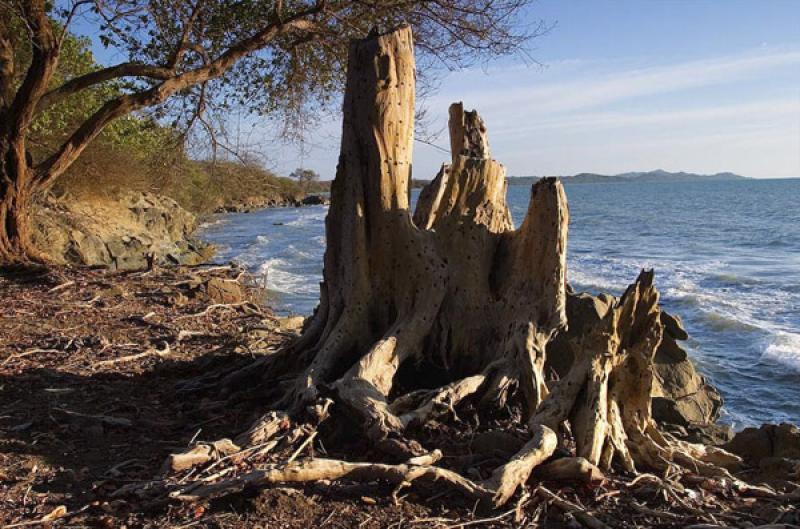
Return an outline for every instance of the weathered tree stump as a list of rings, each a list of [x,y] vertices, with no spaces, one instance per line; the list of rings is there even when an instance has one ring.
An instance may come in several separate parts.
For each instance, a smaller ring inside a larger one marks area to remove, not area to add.
[[[374,447],[403,464],[357,463],[325,459],[291,462],[217,484],[185,489],[179,496],[192,500],[252,485],[323,479],[386,479],[401,486],[416,479],[443,482],[468,495],[502,505],[571,434],[579,459],[566,464],[547,465],[560,479],[573,470],[577,480],[617,466],[631,473],[641,468],[691,467],[695,472],[731,477],[721,466],[738,460],[723,451],[677,441],[659,432],[650,414],[654,354],[662,338],[663,326],[652,272],[643,272],[619,299],[566,294],[567,201],[560,181],[546,177],[532,187],[530,204],[520,228],[515,229],[505,199],[507,185],[503,166],[491,158],[486,129],[480,117],[455,103],[450,109],[451,161],[421,193],[412,219],[409,201],[412,160],[415,75],[411,29],[401,29],[355,42],[350,49],[340,157],[326,224],[327,242],[320,305],[297,342],[246,372],[260,371],[276,388],[276,381],[289,379],[279,406],[290,414],[272,411],[237,442],[263,443],[276,433],[278,421],[323,421],[331,414],[345,414],[357,424]],[[522,407],[530,441],[480,483],[434,465],[442,454],[413,440],[413,427],[444,415],[465,400],[481,404],[472,408],[489,416],[513,400]],[[565,331],[570,312],[582,311],[581,326],[566,335],[571,367],[559,381],[546,379],[547,345],[556,333]],[[412,363],[436,374],[437,384],[415,378],[400,382],[399,369]]]

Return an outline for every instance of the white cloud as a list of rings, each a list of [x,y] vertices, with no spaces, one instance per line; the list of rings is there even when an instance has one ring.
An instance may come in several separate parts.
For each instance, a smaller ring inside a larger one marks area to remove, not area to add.
[[[490,131],[494,137],[522,134],[543,130],[592,130],[654,125],[689,125],[699,122],[715,122],[719,123],[731,121],[742,123],[751,121],[778,120],[791,122],[800,118],[800,96],[796,99],[764,100],[716,106],[649,112],[595,112],[579,113],[550,117],[517,126],[496,128]]]
[[[706,60],[699,60],[654,67],[614,71],[567,81],[544,83],[541,71],[532,68],[526,71],[514,70],[510,79],[505,73],[492,72],[492,78],[485,78],[483,82],[471,75],[472,89],[467,91],[470,100],[465,103],[488,112],[504,108],[513,108],[516,112],[531,111],[537,114],[561,112],[604,105],[638,97],[669,93],[745,79],[766,70],[800,65],[800,51],[781,51],[777,52],[740,55]],[[460,82],[457,73],[446,83],[444,92],[452,93],[453,89],[465,85]],[[444,93],[435,100],[438,105],[443,103]]]

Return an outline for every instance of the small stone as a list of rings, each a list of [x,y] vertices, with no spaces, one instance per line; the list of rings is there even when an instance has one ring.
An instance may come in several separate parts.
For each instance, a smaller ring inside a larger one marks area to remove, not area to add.
[[[301,331],[306,319],[302,316],[292,316],[288,317],[278,318],[279,327],[283,330],[290,331]]]

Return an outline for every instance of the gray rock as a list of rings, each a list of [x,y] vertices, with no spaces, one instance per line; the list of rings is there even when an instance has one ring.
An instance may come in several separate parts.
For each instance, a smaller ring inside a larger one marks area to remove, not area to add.
[[[765,424],[758,428],[750,427],[738,432],[728,444],[724,445],[725,449],[740,456],[749,465],[756,470],[758,479],[770,482],[776,480],[796,480],[800,478],[800,429],[793,425],[785,423],[781,424]]]
[[[210,278],[204,285],[205,293],[211,303],[227,304],[240,303],[245,300],[246,294],[242,284],[234,280],[227,280],[219,278]]]
[[[738,432],[732,440],[725,448],[730,451],[740,456],[747,461],[754,464],[766,457],[774,457],[791,459],[795,460],[800,459],[800,429],[796,426],[787,423],[777,424],[764,424],[760,428],[750,427]]]
[[[301,204],[304,205],[326,205],[331,203],[329,197],[322,195],[309,195],[302,199]]]
[[[50,197],[39,206],[34,218],[34,243],[55,261],[67,264],[103,266],[119,270],[133,270],[146,268],[151,264],[199,264],[212,256],[214,250],[209,245],[192,240],[191,235],[196,226],[196,218],[169,198],[148,193],[125,192],[115,198],[95,197],[78,199],[69,196],[58,199]]]

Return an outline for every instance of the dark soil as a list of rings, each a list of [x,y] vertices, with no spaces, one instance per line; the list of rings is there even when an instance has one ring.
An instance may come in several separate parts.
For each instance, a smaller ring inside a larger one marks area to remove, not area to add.
[[[258,288],[244,288],[243,299],[214,299],[205,286],[211,278],[244,280],[239,269],[206,267],[129,273],[69,269],[7,270],[0,274],[0,526],[15,524],[37,525],[53,512],[47,525],[112,528],[116,527],[409,528],[432,527],[581,527],[577,519],[531,493],[499,512],[484,512],[447,491],[405,491],[394,502],[387,484],[317,483],[301,487],[250,491],[201,504],[145,500],[134,495],[111,497],[123,486],[160,478],[167,454],[186,450],[195,442],[234,436],[247,428],[266,406],[257,388],[228,397],[221,392],[187,393],[185,382],[248,363],[294,337],[265,307]],[[678,502],[650,481],[619,478],[594,487],[547,483],[550,490],[583,507],[612,527],[672,527],[713,520],[733,526],[758,525],[774,521],[798,523],[795,505],[708,493],[702,480],[687,481]],[[474,438],[464,423],[435,425],[425,436],[428,441],[450,447],[450,457],[473,457],[466,448]]]

